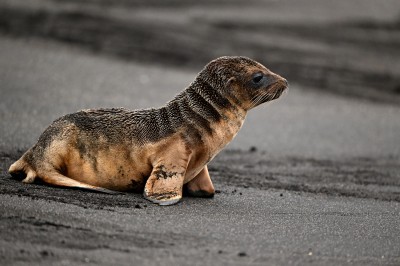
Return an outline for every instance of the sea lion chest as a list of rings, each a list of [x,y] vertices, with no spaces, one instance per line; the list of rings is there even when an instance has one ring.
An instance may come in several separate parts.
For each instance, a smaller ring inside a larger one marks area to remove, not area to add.
[[[212,133],[208,134],[204,133],[201,137],[201,142],[197,142],[186,144],[190,154],[186,173],[184,183],[186,183],[193,179],[226,145],[234,138],[242,126],[244,121],[245,116],[226,116],[221,121],[212,124]]]

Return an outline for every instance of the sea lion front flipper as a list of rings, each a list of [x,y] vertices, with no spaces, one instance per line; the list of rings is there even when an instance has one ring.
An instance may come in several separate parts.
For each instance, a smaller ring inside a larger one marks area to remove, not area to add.
[[[184,193],[190,196],[195,197],[199,197],[210,198],[214,196],[215,192],[215,190],[208,171],[207,164],[200,172],[200,173],[185,185],[184,189]]]
[[[154,167],[152,172],[149,178],[146,183],[144,191],[144,197],[149,200],[160,205],[172,205],[178,202],[182,197],[182,192],[183,184],[186,168],[175,165],[162,163]]]

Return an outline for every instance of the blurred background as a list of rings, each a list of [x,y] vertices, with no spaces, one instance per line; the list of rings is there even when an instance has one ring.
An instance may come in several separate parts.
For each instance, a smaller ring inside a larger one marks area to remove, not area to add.
[[[224,55],[244,55],[263,62],[292,81],[306,86],[379,101],[399,103],[400,96],[400,3],[396,0],[384,0],[379,2],[372,0],[343,0],[331,1],[311,0],[215,1],[209,0],[205,1],[109,0],[9,0],[2,3],[0,14],[0,28],[3,33],[15,36],[33,36],[51,39],[86,48],[95,52],[114,56],[124,59],[185,68],[190,67],[197,70],[212,59]]]
[[[3,42],[1,60],[3,92],[10,96],[2,99],[3,117],[14,130],[3,130],[2,147],[18,142],[27,146],[31,144],[32,134],[36,136],[57,116],[82,108],[106,106],[124,106],[130,108],[142,108],[161,105],[190,83],[205,64],[214,58],[225,55],[244,55],[259,61],[275,72],[287,78],[291,85],[290,92],[271,108],[256,111],[249,116],[248,123],[231,147],[245,149],[258,145],[272,153],[334,156],[400,155],[399,110],[400,94],[400,0],[342,0],[332,1],[326,0],[200,1],[175,0],[169,1],[141,0],[2,0],[0,6],[0,37]],[[27,116],[24,123],[18,124],[21,117],[32,113],[37,114],[35,123]],[[11,116],[7,110],[17,102],[25,108],[15,108]],[[266,140],[261,144],[256,141],[260,138]],[[31,134],[24,137],[22,131]]]

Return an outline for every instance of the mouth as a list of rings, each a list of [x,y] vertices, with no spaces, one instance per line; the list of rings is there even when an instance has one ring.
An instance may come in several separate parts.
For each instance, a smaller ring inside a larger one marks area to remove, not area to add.
[[[273,95],[273,96],[271,100],[274,100],[280,97],[285,90],[286,90],[288,86],[287,87],[287,82],[278,82],[274,84],[268,90],[269,92],[270,90]]]
[[[254,97],[253,98],[251,102],[253,107],[260,105],[260,104],[274,100],[280,97],[284,91],[288,88],[288,84],[286,80],[283,79],[276,82],[270,85],[259,93]]]
[[[266,98],[265,100],[267,101],[274,100],[280,97],[287,87],[287,82],[285,81],[277,81],[269,86],[265,92]]]

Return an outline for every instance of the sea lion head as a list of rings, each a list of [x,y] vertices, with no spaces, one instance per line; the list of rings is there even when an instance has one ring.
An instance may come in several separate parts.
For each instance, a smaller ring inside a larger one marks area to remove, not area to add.
[[[211,61],[198,76],[208,83],[212,87],[232,102],[240,106],[247,111],[261,104],[278,98],[288,86],[287,80],[271,71],[261,64],[249,58],[240,56],[224,56]]]

